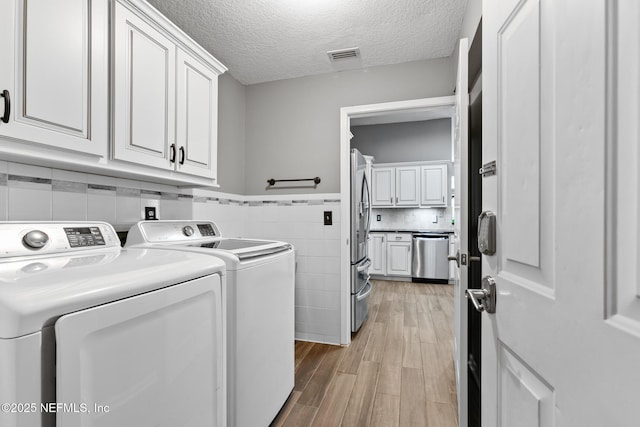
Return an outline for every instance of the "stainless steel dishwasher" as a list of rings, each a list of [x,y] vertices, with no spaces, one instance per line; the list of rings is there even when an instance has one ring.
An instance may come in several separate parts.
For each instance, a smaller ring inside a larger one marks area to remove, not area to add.
[[[428,233],[430,234],[413,234],[413,243],[412,280],[418,282],[441,283],[448,283],[449,275],[448,253],[449,251],[449,236],[444,234]]]

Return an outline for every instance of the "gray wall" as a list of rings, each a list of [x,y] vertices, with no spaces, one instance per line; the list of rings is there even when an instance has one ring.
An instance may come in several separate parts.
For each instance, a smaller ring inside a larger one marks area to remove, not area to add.
[[[233,78],[230,74],[226,73],[219,77],[219,100],[218,123],[218,182],[220,186],[219,191],[237,194],[244,194],[245,190],[245,131],[246,87]]]
[[[421,61],[277,81],[247,86],[246,91],[246,117],[245,194],[336,193],[340,191],[339,160],[340,134],[340,107],[451,95],[455,77],[451,72],[449,57],[427,61]],[[268,189],[266,180],[273,177],[277,179],[306,178],[320,175],[322,182],[316,187],[277,189]],[[221,152],[220,159],[226,159]]]
[[[375,163],[443,160],[450,161],[452,153],[451,119],[438,119],[436,120],[361,126],[352,126],[351,131],[354,136],[351,140],[351,146],[358,149],[364,154],[375,156]]]

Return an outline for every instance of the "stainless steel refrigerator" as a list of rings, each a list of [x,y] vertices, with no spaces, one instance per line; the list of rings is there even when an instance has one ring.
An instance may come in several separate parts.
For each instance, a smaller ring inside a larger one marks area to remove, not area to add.
[[[357,332],[368,316],[368,300],[372,290],[369,273],[371,262],[368,257],[367,244],[369,232],[371,214],[370,197],[370,188],[366,172],[366,161],[362,154],[356,149],[351,149],[351,156],[351,277],[351,332]]]

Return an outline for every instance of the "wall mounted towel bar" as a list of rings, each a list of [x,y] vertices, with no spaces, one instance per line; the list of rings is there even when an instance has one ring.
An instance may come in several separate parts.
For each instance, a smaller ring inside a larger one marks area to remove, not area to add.
[[[313,177],[315,178],[299,179],[281,179],[277,180],[272,178],[267,180],[267,183],[271,186],[275,185],[278,182],[292,182],[309,181],[313,181],[316,185],[320,183],[322,178],[318,177]]]

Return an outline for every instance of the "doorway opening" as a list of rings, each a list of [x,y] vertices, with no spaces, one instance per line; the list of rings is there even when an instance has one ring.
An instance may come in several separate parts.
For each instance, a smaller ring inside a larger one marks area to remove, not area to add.
[[[455,113],[455,96],[431,98],[347,107],[341,108],[341,146],[340,150],[341,198],[341,217],[346,219],[350,218],[351,183],[350,178],[351,138],[351,128],[354,123],[400,123],[410,121],[444,118],[452,118]],[[341,240],[346,243],[342,246],[341,257],[341,340],[341,344],[349,344],[351,340],[350,315],[351,302],[350,281],[350,255],[351,251],[350,232],[350,221],[346,220],[341,222]]]

